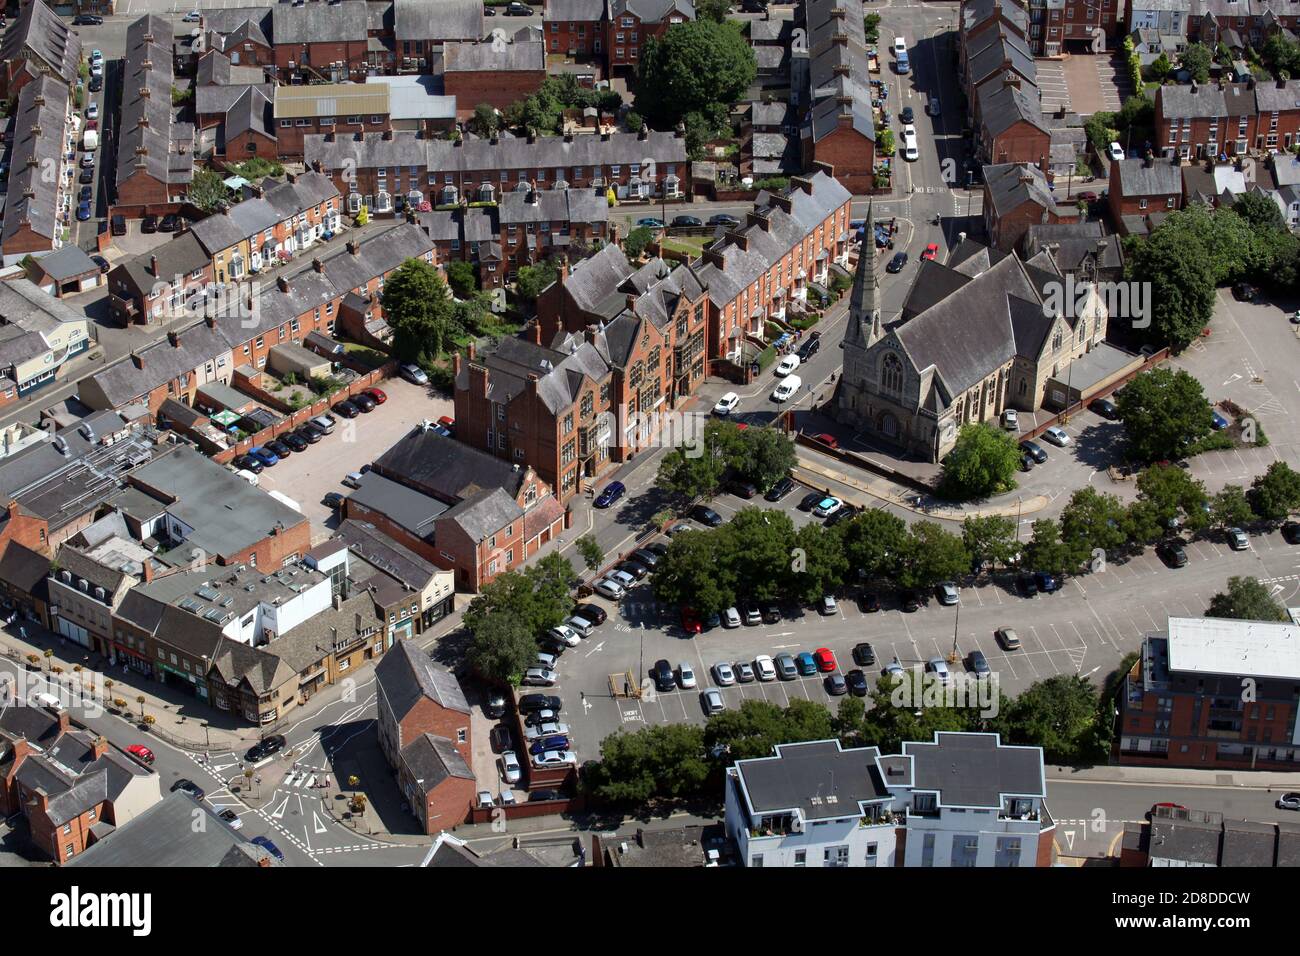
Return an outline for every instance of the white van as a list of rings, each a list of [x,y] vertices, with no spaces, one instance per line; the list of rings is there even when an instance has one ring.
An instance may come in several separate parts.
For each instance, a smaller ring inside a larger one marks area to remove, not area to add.
[[[41,692],[34,692],[29,699],[29,703],[34,706],[43,707],[56,713],[60,713],[64,711],[64,707],[57,697],[47,693]]]
[[[240,469],[236,471],[236,476],[244,480],[254,487],[259,485],[260,479],[258,475],[245,469]]]
[[[83,132],[82,150],[88,152],[94,151],[99,146],[98,131],[93,129],[88,129]]]
[[[907,53],[907,46],[904,38],[900,36],[895,36],[892,49],[895,57]]]

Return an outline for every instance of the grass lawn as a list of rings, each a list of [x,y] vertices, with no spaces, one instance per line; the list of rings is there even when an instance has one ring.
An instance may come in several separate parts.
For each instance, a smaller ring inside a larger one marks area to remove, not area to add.
[[[381,352],[358,343],[348,342],[343,342],[346,353],[352,358],[366,364],[371,368],[379,367],[389,360],[389,356]]]
[[[707,244],[712,241],[712,236],[685,236],[683,237],[666,237],[661,244],[664,249],[680,252],[698,258]]]

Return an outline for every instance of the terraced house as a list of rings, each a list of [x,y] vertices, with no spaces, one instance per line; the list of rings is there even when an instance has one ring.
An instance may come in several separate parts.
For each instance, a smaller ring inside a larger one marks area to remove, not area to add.
[[[837,178],[854,194],[868,193],[874,186],[875,132],[864,29],[864,7],[861,0],[810,0],[803,6],[808,60],[806,89],[799,90],[796,103],[802,115],[801,136],[803,163],[809,169],[816,161],[835,167]]]
[[[15,265],[28,255],[41,256],[62,248],[72,205],[70,163],[66,157],[75,149],[70,121],[72,100],[65,83],[53,76],[41,75],[31,79],[21,87],[13,119],[14,142],[11,150],[3,228],[0,232],[0,248],[5,266]]]
[[[1161,150],[1174,153],[1182,159],[1215,158],[1221,154],[1240,155],[1257,146],[1258,115],[1254,81],[1242,83],[1198,84],[1194,80],[1191,84],[1157,88],[1155,99],[1155,146]]]
[[[17,96],[27,83],[39,76],[52,76],[70,92],[77,79],[82,52],[79,36],[41,0],[30,0],[20,6],[17,15],[7,29],[0,47],[0,92],[6,100]]]
[[[498,136],[488,139],[466,136],[456,142],[423,138],[411,132],[351,136],[325,134],[305,137],[304,154],[308,167],[331,176],[346,201],[348,213],[355,214],[363,204],[380,215],[393,211],[398,195],[410,206],[425,200],[435,206],[470,201],[495,202],[508,190],[587,188],[613,188],[620,198],[681,197],[690,177],[683,135],[646,131],[639,134],[619,133],[533,137]]]

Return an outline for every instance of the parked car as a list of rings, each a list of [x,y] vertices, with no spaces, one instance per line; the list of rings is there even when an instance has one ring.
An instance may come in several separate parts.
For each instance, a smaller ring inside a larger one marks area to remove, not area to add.
[[[794,372],[800,366],[801,361],[797,354],[785,355],[777,365],[774,370],[774,374],[779,377],[784,377]]]
[[[359,488],[364,477],[364,472],[348,472],[342,480],[342,484],[347,487],[355,489]]]
[[[740,611],[742,619],[747,626],[756,626],[762,623],[762,615],[756,603],[746,602],[741,605]]]
[[[162,217],[159,224],[159,231],[167,233],[176,231],[179,227],[180,223],[180,218],[174,214],[167,214]]]
[[[553,686],[558,680],[558,674],[553,670],[541,666],[526,668],[520,683],[526,686]]]
[[[1188,558],[1185,550],[1181,542],[1177,540],[1168,539],[1159,543],[1156,550],[1159,557],[1171,568],[1182,568],[1188,564]]]
[[[1281,533],[1285,541],[1290,544],[1300,544],[1300,522],[1288,521],[1281,526]]]
[[[607,579],[612,581],[622,586],[626,591],[634,587],[637,579],[634,575],[621,568],[615,568],[607,573]]]
[[[1046,571],[1035,571],[1033,574],[1034,583],[1038,592],[1046,594],[1054,593],[1060,589],[1061,583],[1059,578],[1055,575]]]
[[[726,392],[714,406],[714,413],[720,416],[724,416],[728,415],[738,406],[740,399],[738,395],[734,392]]]
[[[76,215],[77,221],[88,221],[91,217],[91,205],[89,200],[84,200],[79,203]]]
[[[99,267],[101,274],[109,273],[111,266],[107,259],[100,255],[96,254],[92,254],[90,257],[93,262]]]
[[[277,441],[289,448],[293,452],[300,453],[304,451],[309,447],[309,443],[301,436],[295,432],[287,432],[278,437]]]
[[[533,15],[533,9],[529,6],[521,2],[515,2],[513,0],[507,6],[505,12],[505,16],[523,16],[527,17]]]
[[[362,393],[372,399],[377,405],[381,405],[385,403],[387,399],[386,393],[382,389],[372,387],[364,390]]]
[[[637,561],[629,559],[618,563],[615,567],[615,572],[620,572],[629,576],[634,582],[643,580],[649,573],[649,569],[643,564]]]
[[[729,662],[723,661],[714,664],[712,669],[715,683],[721,686],[730,686],[736,683],[736,677],[735,672],[732,666]]]
[[[533,742],[529,747],[529,754],[535,757],[550,751],[566,751],[571,749],[571,741],[567,735],[552,735]]]
[[[836,513],[843,506],[843,502],[839,499],[833,496],[827,496],[822,498],[812,510],[813,515],[819,517],[828,517]]]
[[[953,582],[942,582],[936,586],[935,590],[936,596],[940,604],[944,606],[952,606],[959,603],[959,595],[957,585]]]
[[[1107,150],[1108,156],[1111,161],[1122,161],[1125,157],[1124,150],[1118,142],[1111,142]]]
[[[912,106],[906,106],[900,111],[899,118],[901,123],[906,124],[914,124],[914,112]]]
[[[589,621],[594,625],[598,626],[604,623],[607,619],[607,613],[603,608],[598,605],[592,604],[579,604],[574,610],[574,614],[578,615]]]
[[[716,511],[703,505],[696,505],[690,512],[689,517],[709,527],[718,527],[723,523],[723,519]]]
[[[838,450],[840,446],[837,438],[831,433],[825,432],[810,436],[815,440],[820,442],[832,449]]]
[[[852,655],[854,662],[860,666],[869,666],[875,663],[876,658],[873,647],[870,643],[863,642],[855,645],[852,651]]]
[[[201,21],[201,15],[200,11],[196,9],[188,13],[182,18],[182,22],[191,23],[197,23]]]
[[[562,710],[562,700],[557,696],[531,692],[520,697],[516,708],[523,714],[535,714],[545,711],[557,712]]]
[[[1018,431],[1019,427],[1018,414],[1016,409],[1006,408],[1003,412],[1001,418],[1001,423],[1003,428],[1009,431]]]
[[[93,26],[102,25],[104,21],[102,17],[97,15],[83,14],[79,14],[73,18],[73,26]]]
[[[729,629],[737,628],[741,626],[742,620],[737,608],[733,606],[725,609],[721,612],[721,622],[723,627]]]
[[[1253,302],[1258,298],[1258,291],[1252,284],[1245,282],[1238,282],[1233,287],[1233,296],[1240,301]]]
[[[92,76],[87,89],[92,93],[102,92],[103,86],[103,81],[102,74],[98,76]]]
[[[143,217],[141,221],[141,232],[148,234],[156,233],[158,225],[158,216],[150,214]],[[88,157],[82,159],[83,168],[85,165],[85,161]]]
[[[680,684],[683,689],[694,689],[697,685],[697,680],[693,669],[688,662],[681,662],[677,669],[677,678]]]
[[[1248,537],[1242,529],[1237,527],[1227,529],[1225,533],[1228,542],[1231,549],[1237,551],[1247,550],[1249,547]]]
[[[926,671],[935,674],[940,682],[947,685],[952,679],[946,662],[944,658],[936,656],[929,659],[926,664]]]
[[[278,463],[279,457],[265,446],[255,446],[249,450],[248,454],[260,460],[265,467],[272,467]]]
[[[653,665],[650,674],[657,690],[661,692],[676,690],[676,678],[671,665],[667,659],[661,659]]]
[[[653,217],[641,217],[636,222],[636,227],[654,230],[661,230],[666,228],[665,223],[660,219]]]
[[[818,670],[822,672],[830,672],[838,669],[838,664],[834,654],[829,648],[822,647],[816,650],[812,656]]]
[[[127,226],[124,214],[115,214],[110,218],[111,234],[114,236],[124,236],[127,232]]]
[[[261,460],[249,454],[245,454],[235,458],[232,463],[238,469],[251,472],[256,475],[261,473],[265,467]]]
[[[354,405],[361,413],[368,413],[374,410],[377,404],[371,397],[364,392],[361,392],[346,400]]]
[[[902,592],[901,599],[901,606],[904,611],[910,613],[917,611],[922,606],[923,600],[920,591],[913,589],[907,589]]]
[[[517,754],[512,750],[506,750],[501,755],[502,776],[505,782],[511,784],[518,783],[522,776],[522,769]]]
[[[740,225],[741,220],[735,216],[720,213],[708,218],[707,225],[713,227],[721,226],[730,228]]]
[[[606,577],[599,580],[593,585],[593,590],[603,596],[616,601],[621,599],[625,594],[626,589],[621,584]]]
[[[787,476],[779,479],[764,495],[765,500],[769,502],[778,502],[788,495],[794,488],[794,480]]]
[[[1050,426],[1042,433],[1042,437],[1050,443],[1062,448],[1071,444],[1070,436],[1062,429],[1058,426]]]
[[[271,439],[264,447],[278,458],[283,459],[287,458],[291,455],[292,451],[288,446],[278,439]]]
[[[796,353],[800,357],[801,361],[806,362],[820,349],[820,333],[816,331],[811,331],[808,337],[800,346]]]
[[[1088,408],[1101,417],[1113,421],[1118,420],[1119,416],[1119,411],[1117,406],[1114,402],[1107,398],[1097,398],[1089,403]]]
[[[774,602],[769,601],[763,603],[759,609],[762,623],[769,624],[774,624],[779,623],[782,619],[781,611],[778,605]]]
[[[419,366],[412,364],[401,364],[398,369],[400,377],[413,384],[420,385],[426,385],[430,382],[427,375]]]
[[[818,612],[823,616],[830,616],[838,614],[838,607],[836,599],[833,595],[825,594],[818,600],[817,604]]]
[[[626,489],[623,483],[618,481],[612,481],[602,491],[595,501],[595,507],[604,509],[609,507],[617,501],[624,494]]]
[[[844,678],[847,686],[848,692],[857,697],[864,697],[868,695],[869,691],[869,683],[863,670],[859,669],[852,669],[845,674]]]
[[[789,400],[798,390],[802,386],[802,382],[799,376],[791,374],[783,379],[774,390],[771,395],[771,399],[779,403]]]
[[[539,755],[532,756],[532,762],[535,767],[546,768],[577,765],[577,756],[571,751],[548,751]]]
[[[1217,411],[1212,411],[1211,425],[1213,430],[1222,430],[1227,428],[1229,424],[1229,420]]]
[[[237,813],[232,809],[227,808],[218,813],[219,818],[225,822],[234,830],[242,829],[243,823]]]
[[[860,592],[858,599],[859,609],[864,613],[874,613],[880,611],[882,606],[879,594],[875,591],[865,590]]]
[[[925,261],[933,261],[936,259],[939,248],[938,243],[929,243],[920,258]]]
[[[78,178],[78,183],[83,185],[93,183],[94,179],[94,172],[93,168],[83,168]]]
[[[703,221],[697,217],[688,215],[678,215],[672,219],[672,226],[678,228],[695,228],[704,226]]]
[[[726,709],[724,699],[721,693],[715,689],[707,689],[701,693],[701,706],[706,716],[711,716],[721,712]]]
[[[994,633],[995,639],[1004,650],[1017,650],[1021,648],[1021,642],[1014,628],[1003,627],[997,629]]]
[[[793,680],[798,678],[798,669],[793,656],[787,653],[782,653],[771,659],[777,675],[782,680]]]
[[[546,632],[548,636],[568,647],[577,647],[581,642],[581,637],[579,633],[571,627],[565,624],[561,624],[551,628]]]
[[[331,410],[341,417],[348,419],[355,419],[360,413],[359,408],[349,400],[342,400],[331,406]]]
[[[908,254],[904,251],[897,251],[885,268],[887,272],[893,274],[900,273],[905,266],[908,260]]]
[[[777,679],[777,672],[773,658],[768,655],[758,655],[754,660],[754,670],[759,681],[767,682]]]
[[[195,799],[200,801],[204,799],[205,791],[192,781],[187,778],[181,778],[174,783],[170,788],[170,792],[175,792],[180,791],[186,793]]]
[[[283,862],[285,858],[283,852],[266,836],[260,835],[252,838],[250,842],[265,850],[278,860]]]
[[[754,667],[749,661],[738,661],[733,664],[737,682],[742,684],[753,682],[756,678]]]
[[[1020,447],[1023,452],[1031,457],[1036,464],[1043,464],[1048,460],[1048,456],[1045,450],[1035,442],[1031,440],[1025,440],[1020,443]]]
[[[968,670],[973,673],[979,678],[987,677],[991,673],[991,669],[984,654],[980,650],[976,649],[969,653],[966,663]]]
[[[569,726],[563,722],[553,721],[549,721],[525,728],[525,738],[529,743],[549,737],[570,735]]]
[[[827,496],[820,492],[812,492],[804,496],[798,507],[801,511],[810,511],[821,503]]]

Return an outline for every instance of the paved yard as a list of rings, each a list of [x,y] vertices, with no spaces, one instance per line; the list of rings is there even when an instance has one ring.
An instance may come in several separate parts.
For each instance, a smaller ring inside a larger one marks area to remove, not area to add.
[[[1038,85],[1042,93],[1041,107],[1044,113],[1051,113],[1064,105],[1067,111],[1073,109],[1070,90],[1066,75],[1066,64],[1074,60],[1041,59],[1036,61]]]
[[[434,392],[399,379],[391,379],[380,386],[389,399],[373,411],[350,421],[339,417],[335,431],[301,453],[297,453],[260,474],[260,487],[264,490],[277,490],[295,500],[313,523],[313,539],[319,539],[337,523],[336,515],[320,501],[328,491],[347,492],[341,483],[343,476],[376,459],[420,421],[453,414],[452,401]]]
[[[1059,72],[1044,61],[1039,61],[1039,74],[1041,82],[1045,66],[1053,78],[1050,86],[1044,86],[1043,108],[1045,112],[1056,107],[1058,100],[1049,106],[1049,101],[1059,89],[1058,76],[1063,80],[1066,88],[1065,98],[1070,110],[1086,116],[1099,111],[1117,111],[1126,97],[1132,95],[1132,86],[1121,59],[1110,54],[1090,55],[1083,54],[1071,56],[1059,62]]]

